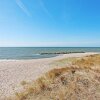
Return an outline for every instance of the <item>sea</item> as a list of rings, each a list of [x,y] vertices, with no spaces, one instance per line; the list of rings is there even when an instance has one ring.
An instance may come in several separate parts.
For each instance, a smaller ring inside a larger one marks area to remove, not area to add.
[[[35,59],[44,58],[48,58],[57,56],[59,55],[54,53],[67,52],[100,52],[100,47],[0,47],[0,60],[3,59],[7,60],[12,59],[19,60],[23,59],[21,60],[28,59]],[[45,54],[42,54],[43,53]]]

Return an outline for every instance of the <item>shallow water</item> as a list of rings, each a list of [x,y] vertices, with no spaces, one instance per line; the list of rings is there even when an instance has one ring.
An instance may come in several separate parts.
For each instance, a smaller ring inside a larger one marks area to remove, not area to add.
[[[0,59],[32,59],[45,58],[57,56],[58,55],[53,54],[43,55],[40,54],[43,53],[50,53],[65,52],[100,52],[100,48],[98,47],[0,47]]]

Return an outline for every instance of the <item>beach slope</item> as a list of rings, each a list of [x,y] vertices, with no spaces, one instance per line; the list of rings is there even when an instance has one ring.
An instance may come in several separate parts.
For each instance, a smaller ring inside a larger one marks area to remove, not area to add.
[[[8,97],[11,97],[16,94],[21,92],[21,91],[25,90],[25,86],[24,88],[23,85],[31,83],[31,82],[36,80],[49,71],[54,69],[57,68],[62,68],[66,66],[72,66],[73,59],[79,58],[83,58],[83,57],[96,54],[97,53],[78,53],[74,54],[70,54],[60,55],[56,57],[50,58],[39,59],[27,60],[0,60],[0,100],[7,100]],[[19,98],[18,98],[18,100],[23,100]],[[43,99],[39,99],[37,100],[41,100]],[[68,60],[63,60],[66,59]],[[32,98],[31,100],[33,100]]]

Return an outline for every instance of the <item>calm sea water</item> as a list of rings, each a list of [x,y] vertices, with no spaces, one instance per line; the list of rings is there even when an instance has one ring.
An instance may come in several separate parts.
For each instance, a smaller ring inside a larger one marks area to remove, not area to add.
[[[87,52],[100,52],[100,48],[98,46],[97,48],[93,47],[89,48],[91,47],[83,47],[85,48],[81,47],[0,47],[0,59],[32,59],[45,58],[57,56],[57,55],[52,54],[46,55],[40,55],[40,53],[49,53],[64,52],[82,52],[80,51]]]

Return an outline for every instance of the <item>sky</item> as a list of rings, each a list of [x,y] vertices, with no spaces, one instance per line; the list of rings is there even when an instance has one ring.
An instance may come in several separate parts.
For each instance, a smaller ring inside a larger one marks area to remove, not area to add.
[[[22,47],[20,46],[28,47],[55,47],[100,47],[100,0],[0,0],[0,47]]]

